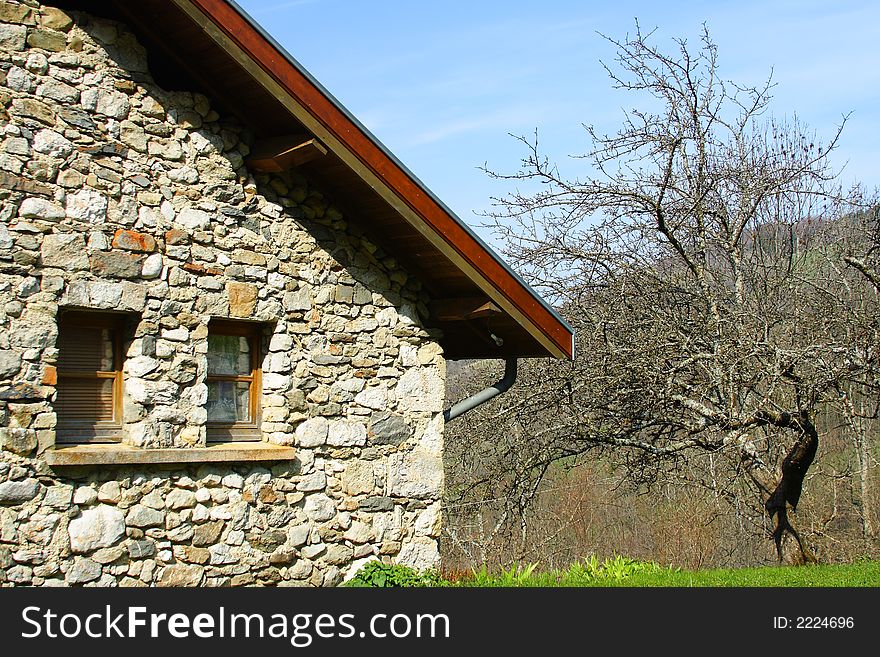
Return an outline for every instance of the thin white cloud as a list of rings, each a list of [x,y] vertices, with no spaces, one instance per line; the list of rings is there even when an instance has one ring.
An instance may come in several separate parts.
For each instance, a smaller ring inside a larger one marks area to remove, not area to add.
[[[413,135],[406,140],[405,146],[411,148],[438,142],[465,134],[482,131],[489,128],[501,133],[527,126],[533,126],[539,123],[547,108],[535,105],[522,105],[518,107],[509,108],[470,118],[459,118],[440,123]]]

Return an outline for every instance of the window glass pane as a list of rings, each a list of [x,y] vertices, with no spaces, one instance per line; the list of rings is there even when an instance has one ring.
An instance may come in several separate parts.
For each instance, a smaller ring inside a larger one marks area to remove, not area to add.
[[[75,371],[114,371],[114,354],[112,330],[107,328],[77,327],[64,326],[60,334],[58,367],[62,370]]]
[[[59,425],[63,426],[67,423],[100,422],[112,422],[114,418],[113,390],[114,380],[109,378],[78,378],[60,377],[58,382],[56,407]]]
[[[208,397],[206,406],[209,422],[216,423],[251,422],[250,411],[250,382],[218,381],[207,381],[208,391]]]
[[[240,336],[210,334],[208,338],[208,375],[250,375],[252,371],[251,366],[250,341],[246,337]]]

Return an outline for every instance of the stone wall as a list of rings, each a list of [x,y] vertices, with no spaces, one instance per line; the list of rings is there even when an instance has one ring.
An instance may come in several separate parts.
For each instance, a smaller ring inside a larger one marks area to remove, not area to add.
[[[243,166],[251,136],[233,120],[219,116],[203,94],[162,91],[151,79],[144,50],[122,24],[29,2],[0,1],[0,456],[0,582],[4,585],[335,585],[363,559],[381,558],[422,568],[438,565],[444,362],[435,335],[421,327],[427,301],[419,283],[366,237],[299,173],[253,175]],[[58,315],[66,306],[127,312],[134,318],[126,344],[122,443],[145,450],[205,446],[207,322],[213,317],[264,321],[261,434],[264,441],[297,448],[297,460],[278,463],[50,468],[41,455],[55,447]]]

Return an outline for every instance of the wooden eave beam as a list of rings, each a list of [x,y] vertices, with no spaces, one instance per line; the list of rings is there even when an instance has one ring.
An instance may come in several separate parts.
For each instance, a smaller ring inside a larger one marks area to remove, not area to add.
[[[500,314],[501,310],[497,305],[486,297],[477,296],[452,299],[439,299],[429,303],[430,316],[436,321],[465,321]]]
[[[327,154],[327,148],[315,138],[308,135],[288,135],[264,139],[257,142],[254,146],[252,153],[246,160],[247,166],[254,171],[263,172],[282,172],[302,165]]]

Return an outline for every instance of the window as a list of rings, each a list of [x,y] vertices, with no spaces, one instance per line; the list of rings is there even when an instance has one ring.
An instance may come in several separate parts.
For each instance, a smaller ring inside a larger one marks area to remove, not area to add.
[[[122,338],[125,316],[71,311],[62,315],[59,328],[57,374],[57,394],[55,406],[57,416],[56,443],[101,442],[119,442],[121,438],[122,420],[123,361]]]
[[[212,320],[209,327],[207,359],[208,363],[207,378],[208,393],[207,402],[207,441],[212,442],[232,440],[260,440],[260,396],[261,392],[260,351],[262,328],[260,324],[218,320]]]

